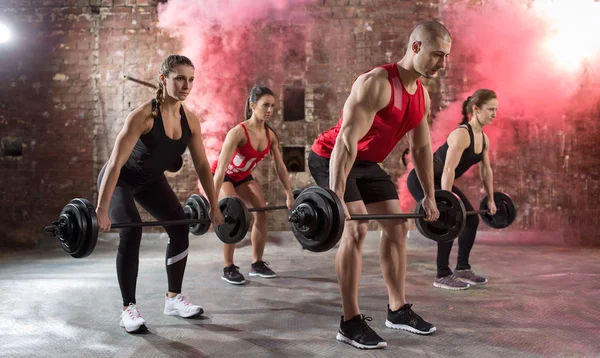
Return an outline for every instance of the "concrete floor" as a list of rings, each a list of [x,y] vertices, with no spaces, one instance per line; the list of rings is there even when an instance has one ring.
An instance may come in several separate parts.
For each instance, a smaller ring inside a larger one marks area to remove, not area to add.
[[[378,262],[379,232],[370,232],[365,248],[360,302],[363,313],[374,318],[370,325],[389,343],[385,350],[361,351],[335,340],[341,309],[333,262],[336,249],[320,254],[301,251],[291,233],[271,233],[265,258],[279,275],[276,279],[254,279],[246,286],[233,286],[219,279],[222,271],[220,244],[213,234],[193,238],[183,291],[204,308],[205,314],[199,318],[186,320],[162,315],[166,276],[164,269],[165,236],[146,234],[142,243],[137,295],[138,304],[150,331],[136,335],[127,334],[119,327],[120,295],[116,279],[114,257],[117,242],[114,235],[102,236],[94,253],[86,259],[73,259],[52,243],[52,247],[0,256],[0,356],[15,357],[206,357],[359,357],[600,357],[600,250],[574,249],[532,244],[499,243],[500,236],[482,234],[473,251],[472,264],[475,271],[488,276],[490,283],[484,287],[454,292],[431,287],[435,274],[433,242],[412,235],[408,242],[408,298],[416,312],[438,327],[432,336],[420,336],[384,327],[387,295]],[[248,241],[243,241],[236,253],[236,262],[247,274],[251,256]]]

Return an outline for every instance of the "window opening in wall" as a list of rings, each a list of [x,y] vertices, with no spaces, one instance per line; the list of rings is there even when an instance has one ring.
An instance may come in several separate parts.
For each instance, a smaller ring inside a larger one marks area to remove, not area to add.
[[[283,150],[282,154],[284,163],[289,173],[290,172],[305,172],[305,146],[283,146]]]
[[[284,121],[293,121],[304,120],[305,116],[305,91],[304,87],[289,87],[284,89],[283,118]]]

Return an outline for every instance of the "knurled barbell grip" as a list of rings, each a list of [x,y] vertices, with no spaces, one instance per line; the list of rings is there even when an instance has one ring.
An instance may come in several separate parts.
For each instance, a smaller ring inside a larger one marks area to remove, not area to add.
[[[489,210],[474,210],[472,211],[468,211],[467,210],[466,215],[485,214],[489,214]]]
[[[407,213],[405,214],[374,214],[354,215],[350,217],[350,220],[375,220],[396,219],[406,219],[421,218],[425,218],[426,216],[425,214],[413,213]],[[290,215],[289,220],[291,222],[299,222],[301,218],[299,213],[294,212]]]
[[[260,212],[264,211],[281,210],[287,210],[288,208],[288,207],[284,205],[279,205],[281,206],[272,206],[253,208],[248,208],[248,212]]]
[[[131,223],[119,223],[111,224],[111,228],[127,228],[138,227],[161,226],[167,226],[186,225],[204,223],[209,223],[212,221],[209,219],[184,219],[182,220],[178,220],[156,221],[147,222]],[[228,216],[224,216],[225,223],[229,223],[233,220]]]
[[[425,218],[426,216],[425,214],[413,213],[406,213],[402,214],[370,214],[352,215],[349,220],[375,220],[396,219],[408,219]]]

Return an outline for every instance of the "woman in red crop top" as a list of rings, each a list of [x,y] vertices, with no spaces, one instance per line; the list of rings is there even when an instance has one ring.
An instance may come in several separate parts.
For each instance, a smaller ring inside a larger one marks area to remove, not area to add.
[[[279,146],[279,142],[276,134],[266,122],[273,115],[275,103],[275,98],[272,91],[268,88],[263,86],[255,86],[251,91],[246,104],[245,115],[245,121],[236,126],[229,131],[223,144],[222,150],[217,161],[212,164],[215,188],[221,197],[226,196],[235,196],[240,198],[249,208],[266,206],[265,197],[260,184],[255,181],[251,174],[252,169],[271,152],[277,174],[286,194],[286,204],[291,210],[294,200],[287,170],[283,161]],[[263,259],[263,254],[267,236],[267,212],[253,212],[254,222],[251,230],[252,252],[252,263],[249,275],[270,278],[276,277],[275,273]],[[224,244],[224,271],[221,279],[233,284],[245,284],[245,279],[233,261],[235,244]]]

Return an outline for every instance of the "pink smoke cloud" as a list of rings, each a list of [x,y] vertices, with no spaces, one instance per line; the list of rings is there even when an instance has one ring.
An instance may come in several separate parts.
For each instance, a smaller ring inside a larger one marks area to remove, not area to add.
[[[159,21],[158,26],[166,31],[173,37],[179,39],[182,45],[180,53],[192,59],[196,69],[196,80],[190,96],[186,101],[186,105],[200,117],[207,156],[211,163],[217,160],[226,133],[243,119],[243,112],[249,89],[259,82],[268,86],[273,76],[278,75],[274,69],[283,68],[282,60],[285,56],[286,50],[305,45],[293,30],[289,32],[291,20],[302,20],[310,15],[301,11],[287,11],[311,2],[313,0],[263,0],[259,1],[237,0],[220,1],[206,0],[170,0],[167,4],[159,4]]]
[[[460,121],[462,102],[478,88],[489,88],[497,93],[499,101],[498,117],[491,126],[483,129],[490,139],[490,155],[493,166],[496,159],[509,160],[529,141],[539,140],[536,134],[541,130],[563,131],[565,127],[565,116],[580,111],[584,112],[597,104],[600,94],[597,86],[586,86],[587,82],[600,80],[599,44],[600,22],[594,19],[600,18],[600,4],[592,0],[582,0],[550,3],[539,0],[529,7],[522,1],[503,0],[476,7],[461,3],[444,8],[444,21],[454,38],[449,71],[452,72],[452,58],[469,64],[460,76],[468,81],[456,102],[450,104],[436,115],[431,128],[432,150],[436,150]],[[406,188],[406,179],[413,166],[411,162],[406,174],[398,180],[403,210],[410,211],[416,204]],[[571,43],[560,42],[564,36],[563,32],[570,30],[569,24],[585,31],[580,31],[577,37],[571,36]],[[571,48],[581,36],[586,38],[582,45],[586,51]],[[472,176],[478,171],[470,170],[465,176]]]

